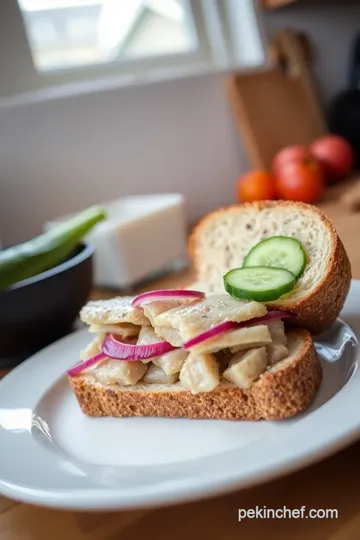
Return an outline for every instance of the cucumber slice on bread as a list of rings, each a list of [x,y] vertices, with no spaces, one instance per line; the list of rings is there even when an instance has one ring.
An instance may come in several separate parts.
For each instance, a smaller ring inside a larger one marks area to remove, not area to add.
[[[277,299],[294,288],[296,281],[294,274],[287,270],[282,268],[276,268],[261,266],[250,267],[233,269],[224,276],[224,282],[225,290],[234,297],[247,299],[263,302]]]
[[[245,258],[243,265],[245,267],[268,267],[283,268],[291,272],[297,278],[301,276],[306,266],[306,257],[305,252],[300,241],[292,237],[280,236],[273,236],[262,241],[252,248]]]

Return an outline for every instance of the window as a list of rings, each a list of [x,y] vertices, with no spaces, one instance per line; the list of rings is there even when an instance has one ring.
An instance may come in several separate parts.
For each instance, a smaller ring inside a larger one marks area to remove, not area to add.
[[[185,2],[180,0],[69,0],[65,1],[45,0],[19,0],[20,5],[35,66],[40,71],[46,72],[58,69],[120,61],[129,58],[188,52],[196,50],[196,38]]]
[[[0,98],[73,83],[98,81],[110,76],[126,76],[131,78],[153,76],[160,71],[170,74],[177,70],[197,72],[215,68],[246,67],[263,63],[263,50],[258,21],[252,0],[17,0],[2,0],[0,10],[0,42],[2,46],[0,61],[12,72],[0,81]]]

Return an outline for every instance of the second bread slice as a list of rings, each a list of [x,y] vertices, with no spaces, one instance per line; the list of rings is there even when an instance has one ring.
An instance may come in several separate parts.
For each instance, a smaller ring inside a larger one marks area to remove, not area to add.
[[[189,249],[197,271],[198,287],[208,292],[223,292],[223,275],[232,268],[241,267],[248,252],[260,241],[271,236],[289,236],[298,239],[302,244],[306,252],[308,261],[304,272],[293,290],[278,300],[267,303],[269,307],[297,312],[297,323],[315,333],[321,332],[333,323],[340,313],[349,289],[351,280],[351,270],[349,261],[342,243],[329,219],[317,208],[303,203],[280,201],[265,201],[254,203],[245,203],[216,211],[206,216],[195,229],[190,239]]]

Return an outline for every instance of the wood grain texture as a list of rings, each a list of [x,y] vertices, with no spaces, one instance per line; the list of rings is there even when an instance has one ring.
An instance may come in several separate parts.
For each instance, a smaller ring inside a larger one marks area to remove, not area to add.
[[[145,511],[102,513],[77,513],[44,509],[14,502],[0,495],[0,540],[170,540],[214,540],[254,540],[263,536],[269,540],[360,540],[360,441],[342,452],[318,464],[281,479],[254,488],[220,497],[175,507]],[[352,188],[354,181],[329,191],[321,207],[333,221],[347,249],[353,269],[353,276],[360,279],[360,251],[359,247],[360,213],[350,212],[347,205],[341,202],[342,193]],[[247,519],[239,523],[237,519],[238,508],[250,509],[257,506],[272,508],[300,508],[305,504],[307,508],[338,509],[339,519]],[[189,283],[194,279],[190,272],[183,272],[150,285],[146,288],[167,287]],[[114,292],[96,291],[94,297],[114,296]],[[2,371],[0,377],[6,372]]]

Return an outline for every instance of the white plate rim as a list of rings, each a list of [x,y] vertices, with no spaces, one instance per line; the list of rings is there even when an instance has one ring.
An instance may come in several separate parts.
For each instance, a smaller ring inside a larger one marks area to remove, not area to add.
[[[144,486],[140,489],[103,488],[69,489],[31,489],[25,486],[5,481],[0,477],[0,494],[28,503],[55,508],[79,510],[110,510],[162,506],[204,498],[254,486],[277,478],[321,460],[346,447],[360,437],[360,416],[354,406],[360,391],[360,370],[356,370],[350,381],[329,401],[317,410],[307,415],[308,422],[296,424],[289,428],[288,444],[278,449],[274,443],[267,444],[268,456],[265,462],[261,458],[261,453],[255,451],[252,456],[253,464],[247,471],[222,468],[211,476],[201,476],[201,484],[188,478],[183,481],[172,481],[149,487]],[[58,350],[79,333],[75,333],[51,345],[10,372],[0,383],[0,409],[2,405],[2,389],[13,385],[22,374],[37,362],[41,364],[48,355]],[[64,362],[59,365],[51,365],[43,366],[41,378],[48,389],[63,371]],[[354,301],[360,292],[360,281],[353,280],[347,303]],[[312,429],[312,440],[309,446],[306,436],[310,425]],[[342,315],[346,321],[347,312],[346,305]],[[51,452],[51,460],[58,459],[57,455]],[[67,368],[72,364],[71,359],[67,359]],[[35,404],[30,402],[26,406],[30,408]],[[355,312],[360,318],[360,308]],[[276,450],[276,454],[271,454],[271,450]],[[50,375],[51,381],[47,380]]]

